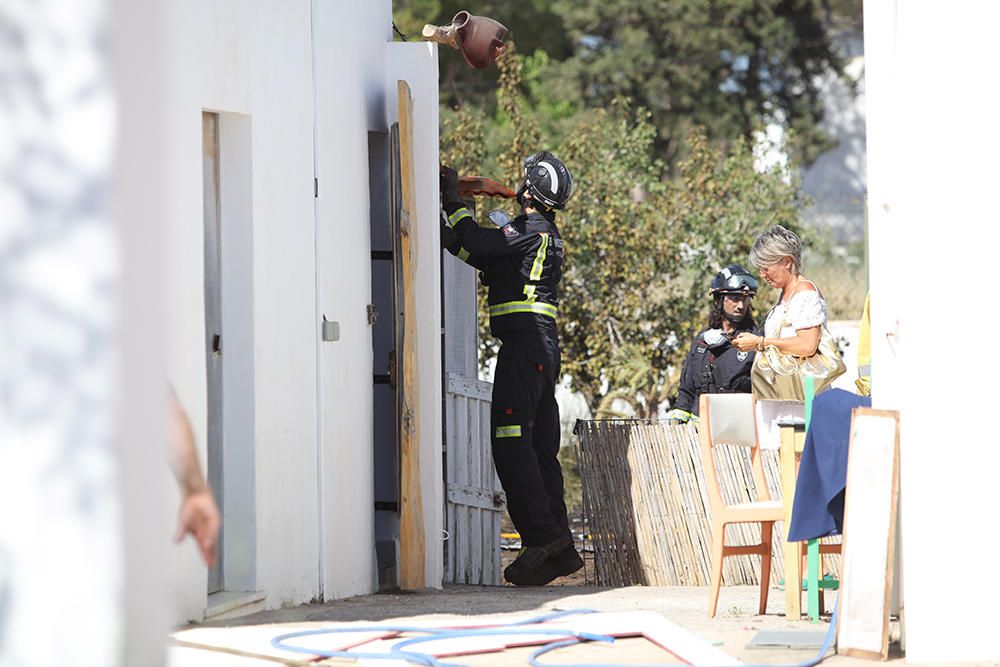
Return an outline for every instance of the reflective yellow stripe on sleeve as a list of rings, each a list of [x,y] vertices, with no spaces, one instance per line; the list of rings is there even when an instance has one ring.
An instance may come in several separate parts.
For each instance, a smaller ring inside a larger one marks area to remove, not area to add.
[[[470,212],[466,207],[462,207],[457,210],[448,217],[448,222],[450,227],[452,227],[463,217],[472,217]]]
[[[460,248],[459,252],[458,252],[457,256],[460,260],[465,261],[470,257],[470,252],[464,248]]]
[[[536,281],[541,278],[549,240],[549,235],[545,233],[540,234],[542,240],[535,257],[532,268],[529,274],[529,280]],[[536,286],[533,284],[526,284],[523,290],[528,302],[534,302],[535,298]]]
[[[509,425],[505,426],[498,426],[495,431],[495,435],[497,439],[506,438],[510,438],[521,437],[522,434],[520,425]]]
[[[558,309],[555,305],[531,300],[524,301],[516,301],[499,304],[491,305],[489,311],[491,317],[496,317],[516,313],[534,313],[548,316],[553,318],[557,317]]]
[[[541,243],[536,253],[536,256],[531,270],[529,274],[530,280],[536,281],[540,279],[542,274],[544,262],[546,257],[549,240],[549,234],[545,233],[541,233]]]

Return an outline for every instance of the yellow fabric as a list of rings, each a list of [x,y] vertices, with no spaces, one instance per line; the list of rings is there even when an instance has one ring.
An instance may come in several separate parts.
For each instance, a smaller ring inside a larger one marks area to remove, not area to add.
[[[533,265],[529,275],[529,279],[535,281],[539,280],[542,274],[544,262],[547,254],[547,250],[549,239],[549,234],[545,233],[541,233],[541,243],[537,251]]]
[[[464,207],[458,209],[453,213],[449,216],[448,220],[449,226],[454,226],[461,218],[466,217],[472,217],[468,209]]]
[[[871,396],[871,360],[870,307],[870,291],[866,296],[860,327],[857,360],[859,378],[855,380],[859,395],[866,396]]]
[[[521,437],[522,434],[520,425],[509,425],[507,426],[497,426],[495,435],[497,439]]]
[[[542,240],[538,250],[529,275],[529,280],[536,281],[540,280],[547,251],[549,236],[546,232],[540,235]],[[527,302],[535,302],[536,285],[528,283],[524,287],[524,292]]]
[[[558,310],[556,306],[544,302],[528,301],[514,301],[490,306],[489,311],[491,317],[496,317],[516,313],[533,313],[545,315],[554,318],[557,316]]]

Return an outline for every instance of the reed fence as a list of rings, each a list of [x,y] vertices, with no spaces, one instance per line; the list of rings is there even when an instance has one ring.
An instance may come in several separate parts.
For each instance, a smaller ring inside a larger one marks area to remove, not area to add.
[[[710,507],[700,453],[697,426],[638,420],[580,420],[575,429],[579,444],[577,452],[582,483],[584,517],[594,550],[594,581],[601,586],[649,585],[653,586],[708,585],[710,580],[711,540]],[[715,446],[713,450],[723,499],[730,504],[755,501],[757,497],[751,472],[749,449],[732,446]],[[723,562],[723,585],[756,585],[760,579],[760,558],[756,556],[731,556]],[[726,527],[727,545],[746,545],[760,542],[760,529],[758,524],[734,524]],[[762,450],[766,481],[771,498],[781,499],[778,451]],[[783,578],[784,521],[775,525],[771,585],[777,586]],[[824,556],[824,571],[839,577],[839,557]]]

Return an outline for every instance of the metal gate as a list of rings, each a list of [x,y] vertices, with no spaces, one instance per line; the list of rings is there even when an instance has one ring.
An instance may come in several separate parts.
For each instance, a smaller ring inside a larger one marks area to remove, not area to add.
[[[491,585],[500,585],[500,523],[506,500],[495,471],[491,453],[490,438],[491,383],[476,380],[449,373],[447,377],[446,416],[447,420],[446,469],[447,490],[446,521],[448,535],[445,552],[445,581],[452,583]]]

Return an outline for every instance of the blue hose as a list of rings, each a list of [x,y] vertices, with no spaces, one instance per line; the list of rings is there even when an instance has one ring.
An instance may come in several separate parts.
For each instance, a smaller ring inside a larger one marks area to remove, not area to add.
[[[553,667],[538,660],[542,655],[586,641],[601,641],[614,644],[615,639],[611,636],[553,628],[549,629],[524,629],[518,627],[549,621],[566,616],[584,613],[593,613],[593,610],[565,610],[502,625],[479,628],[447,629],[407,626],[375,626],[324,628],[282,634],[272,639],[271,644],[275,649],[327,658],[401,660],[429,667],[456,667],[457,663],[443,663],[430,654],[402,650],[405,646],[446,639],[506,635],[557,635],[564,637],[548,643],[531,654],[529,661],[532,667]],[[389,653],[365,653],[346,650],[330,651],[284,643],[294,638],[327,634],[360,633],[366,632],[393,633],[418,633],[426,636],[406,639],[393,645]],[[791,665],[747,665],[744,667],[813,667],[823,661],[833,641],[837,621],[839,602],[838,598],[824,642],[818,654],[811,660]],[[592,663],[571,664],[561,663],[559,667],[620,667],[620,665]],[[665,665],[646,665],[634,667],[668,667]]]
[[[515,629],[521,626],[545,622],[571,615],[593,613],[593,610],[565,610],[517,621],[506,625],[481,628],[445,629],[414,626],[356,626],[305,630],[282,634],[272,639],[271,644],[276,649],[326,658],[381,659],[401,660],[430,667],[455,667],[455,663],[442,663],[430,654],[401,650],[407,645],[423,642],[454,638],[499,635],[547,635],[572,636],[574,643],[580,641],[614,641],[613,637],[591,633],[580,633],[562,629]],[[363,633],[367,632],[390,633],[420,633],[428,636],[407,639],[394,645],[389,653],[366,653],[348,650],[333,651],[299,646],[285,643],[289,640],[301,637],[330,634]]]
[[[613,636],[586,632],[579,632],[567,629],[554,628],[548,629],[514,629],[514,625],[483,628],[472,628],[438,632],[427,636],[410,638],[393,645],[393,651],[416,644],[447,639],[495,636],[522,635],[526,636],[539,635],[547,636],[554,635],[562,637],[573,637],[575,642],[588,641],[600,641],[614,644],[615,640]]]
[[[276,649],[313,656],[321,656],[326,658],[381,659],[391,659],[402,660],[431,667],[442,667],[442,663],[432,656],[419,653],[410,653],[394,651],[390,653],[366,653],[344,650],[331,651],[286,644],[287,640],[303,637],[331,634],[377,632],[382,633],[434,633],[438,631],[432,628],[403,626],[351,626],[353,627],[325,628],[299,631],[283,634],[273,638],[270,644]]]
[[[839,605],[839,597],[838,597],[823,644],[816,656],[807,661],[790,665],[745,665],[742,667],[813,667],[823,661],[832,644],[836,630]],[[554,665],[540,662],[537,659],[544,654],[580,643],[581,639],[571,638],[550,643],[533,652],[529,658],[529,662],[532,667],[552,667]],[[559,667],[621,667],[621,665],[593,663],[559,663]],[[667,665],[637,665],[629,667],[670,667]],[[695,666],[699,667],[710,667],[708,666]]]

